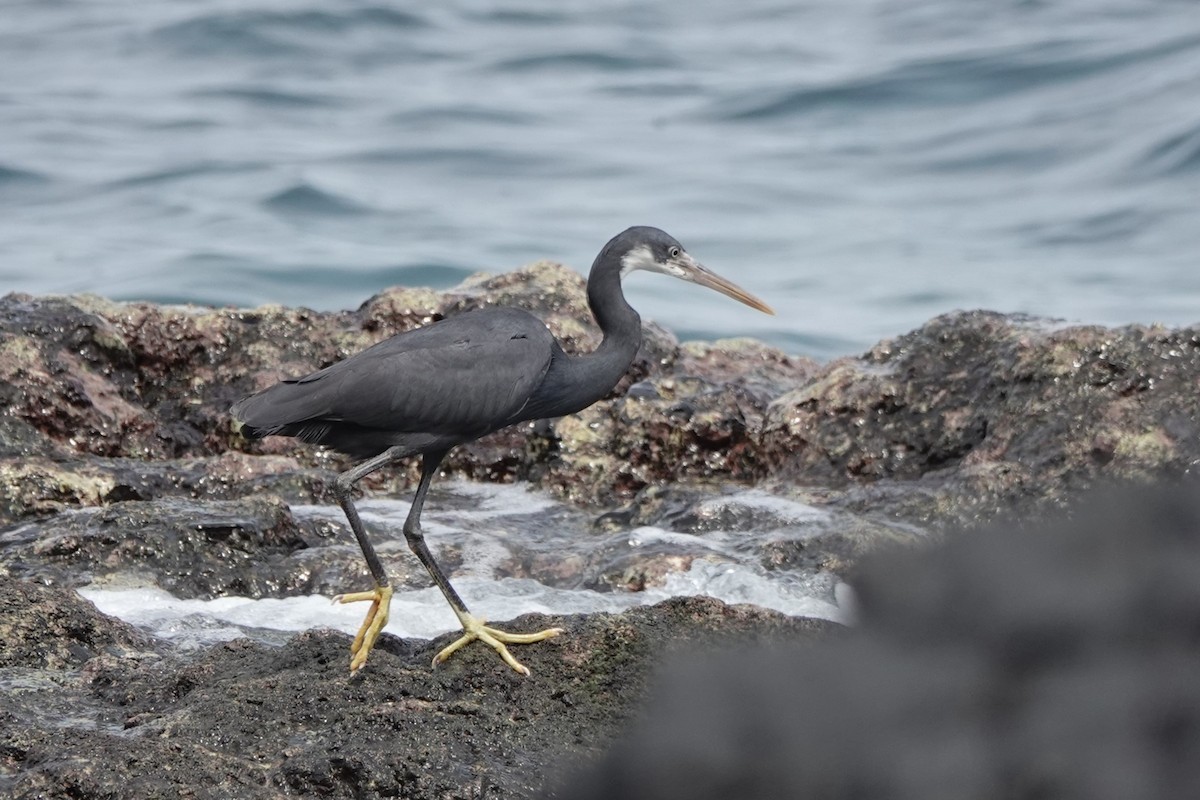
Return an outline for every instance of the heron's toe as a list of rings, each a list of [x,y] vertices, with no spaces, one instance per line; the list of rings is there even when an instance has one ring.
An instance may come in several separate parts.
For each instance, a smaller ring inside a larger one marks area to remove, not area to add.
[[[483,621],[470,615],[459,613],[464,630],[463,635],[438,653],[433,660],[434,666],[445,661],[455,652],[476,639],[487,644],[495,650],[509,667],[524,675],[529,675],[530,671],[509,652],[506,644],[529,644],[558,636],[566,631],[556,627],[533,633],[512,633],[486,626]]]
[[[368,656],[387,623],[393,590],[389,585],[369,591],[339,595],[332,599],[337,603],[344,603],[370,601],[370,606],[362,624],[351,646],[351,672],[355,673],[364,666]]]

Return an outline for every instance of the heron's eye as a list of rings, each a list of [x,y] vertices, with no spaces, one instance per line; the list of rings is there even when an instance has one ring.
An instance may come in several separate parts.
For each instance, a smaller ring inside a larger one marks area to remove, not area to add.
[[[677,246],[673,246],[669,248],[668,253],[671,258],[678,258],[681,252],[681,248]]]

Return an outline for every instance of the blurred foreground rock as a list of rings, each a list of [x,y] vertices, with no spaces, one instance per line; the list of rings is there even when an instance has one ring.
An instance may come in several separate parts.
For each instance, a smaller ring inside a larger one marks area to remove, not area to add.
[[[854,583],[861,599],[860,625],[818,647],[774,646],[713,659],[697,653],[682,657],[658,676],[647,708],[632,732],[621,739],[601,764],[579,775],[552,796],[568,800],[701,800],[797,798],[894,798],[1007,800],[1179,800],[1200,797],[1200,486],[1193,481],[1183,489],[1089,494],[1072,522],[970,532],[929,550],[880,553],[867,559]]]

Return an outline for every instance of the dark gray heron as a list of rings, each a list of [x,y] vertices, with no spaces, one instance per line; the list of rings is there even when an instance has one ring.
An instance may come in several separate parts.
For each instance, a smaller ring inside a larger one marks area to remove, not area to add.
[[[407,457],[421,455],[421,477],[402,531],[409,546],[452,607],[464,630],[463,636],[436,654],[435,666],[472,640],[481,640],[495,649],[509,666],[526,675],[529,671],[510,654],[505,644],[528,644],[561,634],[559,627],[528,634],[513,634],[489,627],[472,615],[430,553],[421,532],[420,517],[432,477],[450,448],[522,421],[559,417],[580,411],[608,394],[631,365],[642,339],[641,319],[624,297],[620,279],[636,270],[658,272],[714,289],[765,313],[774,313],[765,303],[696,262],[673,237],[654,227],[631,227],[609,241],[595,258],[587,284],[589,306],[604,336],[594,353],[568,356],[540,319],[521,309],[501,307],[471,311],[390,337],[357,354],[304,377],[285,380],[234,405],[231,414],[245,437],[292,436],[367,460],[336,477],[334,491],[362,551],[375,585],[372,590],[337,596],[336,602],[370,601],[371,605],[352,645],[351,671],[360,670],[386,623],[393,590],[385,570],[369,540],[352,499],[352,487],[365,476]]]

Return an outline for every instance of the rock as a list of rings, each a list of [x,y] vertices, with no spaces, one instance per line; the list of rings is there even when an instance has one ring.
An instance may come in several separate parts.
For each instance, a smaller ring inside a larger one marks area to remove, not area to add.
[[[93,583],[150,583],[183,598],[205,598],[229,594],[254,597],[316,593],[328,587],[314,583],[312,574],[294,562],[310,544],[285,503],[270,495],[231,501],[191,501],[179,499],[112,502],[101,508],[86,508],[58,518],[52,526],[31,524],[3,535],[0,561],[11,575],[64,586],[83,586]]]
[[[0,574],[0,668],[20,667],[61,670],[79,666],[102,654],[118,655],[129,651],[150,649],[150,639],[130,625],[102,614],[89,602],[72,591],[37,585]]]
[[[642,350],[610,396],[576,416],[516,426],[454,450],[444,471],[492,482],[521,480],[575,503],[574,509],[531,513],[592,542],[589,555],[563,554],[552,544],[516,546],[495,567],[497,575],[534,576],[554,586],[642,590],[693,564],[747,552],[736,533],[755,532],[754,558],[767,570],[814,571],[831,585],[884,543],[914,544],[935,532],[1064,505],[1086,487],[1114,477],[1146,481],[1193,472],[1200,457],[1200,334],[1191,329],[1069,327],[1020,317],[972,312],[949,314],[861,356],[821,365],[745,340],[683,345],[649,322]],[[284,438],[247,443],[230,426],[231,402],[282,377],[318,369],[401,330],[484,304],[513,303],[538,312],[571,352],[593,348],[599,336],[588,314],[581,275],[544,261],[507,275],[473,277],[451,291],[387,289],[353,312],[321,313],[299,308],[209,309],[112,302],[91,296],[0,298],[0,581],[21,577],[64,587],[96,582],[155,585],[185,597],[270,596],[361,588],[365,570],[341,523],[292,509],[329,500],[329,486],[347,460]],[[0,700],[0,793],[34,796],[531,796],[541,785],[546,759],[597,752],[636,709],[658,643],[699,638],[718,628],[787,640],[824,625],[694,599],[610,617],[518,621],[533,628],[562,621],[573,634],[523,654],[542,682],[522,682],[475,647],[434,673],[425,666],[436,645],[385,639],[360,678],[345,679],[346,636],[306,633],[279,650],[242,641],[190,655],[126,640],[99,622],[45,621],[66,654],[37,645],[0,676]],[[372,530],[398,587],[426,585],[397,532]],[[415,478],[416,464],[362,481],[363,493],[399,495]],[[896,668],[920,696],[922,675],[958,680],[922,654],[917,669]],[[844,645],[868,663],[889,657],[885,644]],[[872,714],[833,692],[822,709],[846,707],[851,722]],[[452,545],[438,547],[443,566],[452,572],[465,556]],[[803,656],[804,664],[852,677],[863,673]],[[878,678],[884,712],[890,678]],[[782,677],[760,682],[780,696]]]
[[[1200,460],[1200,410],[1193,378],[1200,365],[1200,333],[1193,329],[1066,327],[1040,320],[982,312],[955,312],[867,353],[821,366],[746,340],[679,346],[669,334],[648,323],[641,352],[610,398],[564,420],[523,424],[454,450],[445,469],[482,480],[530,480],[578,503],[609,507],[663,483],[759,482],[788,491],[795,486],[831,489],[829,503],[931,527],[986,521],[1014,503],[1030,509],[1057,504],[1097,480],[1181,474]],[[273,456],[272,475],[315,473],[277,485],[291,501],[326,501],[322,471],[343,469],[347,461],[285,439],[246,443],[234,435],[226,412],[232,401],[287,374],[300,374],[345,357],[392,333],[482,305],[511,302],[540,313],[569,350],[589,350],[597,342],[580,274],[542,261],[511,274],[472,278],[444,294],[408,289],[385,290],[354,312],[323,314],[302,309],[217,310],[114,303],[93,297],[41,298],[13,294],[0,301],[0,376],[9,391],[1,391],[0,512],[9,520],[120,499],[150,499],[174,495],[228,499],[265,488],[260,480],[237,483],[152,477],[130,483],[128,460],[181,466],[184,473],[222,472],[230,458]],[[397,476],[375,476],[366,488],[398,492],[415,477],[416,463]]]
[[[0,732],[0,779],[13,797],[131,798],[196,796],[281,797],[532,797],[554,776],[553,765],[601,751],[637,710],[649,671],[660,655],[686,645],[727,646],[731,640],[775,639],[810,642],[836,626],[741,606],[731,607],[712,600],[688,598],[617,614],[550,618],[530,614],[503,626],[517,631],[563,625],[566,635],[519,651],[534,675],[528,679],[510,670],[487,648],[475,643],[435,670],[429,661],[451,636],[426,643],[384,637],[365,671],[352,678],[347,672],[348,635],[323,631],[307,632],[278,648],[240,640],[210,648],[197,658],[135,659],[103,656],[86,663],[78,682],[65,688],[42,687],[45,700],[73,696],[81,713],[58,728],[35,723],[27,706],[12,713]]]
[[[913,526],[878,517],[850,513],[831,502],[828,492],[801,489],[762,491],[733,486],[686,486],[668,484],[645,487],[625,506],[599,516],[596,526],[608,532],[650,527],[697,535],[701,540],[690,548],[674,540],[663,554],[650,553],[649,565],[645,547],[628,548],[624,558],[612,554],[613,547],[597,552],[597,557],[606,556],[614,561],[604,585],[621,587],[657,585],[668,572],[678,572],[681,568],[663,569],[662,560],[690,559],[697,558],[717,560],[713,552],[701,544],[706,535],[735,536],[750,540],[749,533],[772,534],[753,538],[759,543],[758,558],[765,569],[820,570],[842,575],[848,572],[860,557],[888,544],[916,544],[929,540],[928,533]],[[738,551],[747,552],[748,545],[737,543]],[[623,542],[628,534],[613,538]]]
[[[490,482],[522,480],[604,515],[602,526],[614,533],[641,524],[690,531],[704,500],[747,482],[823,510],[830,523],[786,532],[764,549],[759,560],[769,568],[807,567],[842,574],[883,541],[918,541],[926,531],[987,522],[1012,507],[1032,512],[1062,503],[1097,480],[1183,474],[1200,459],[1200,410],[1193,377],[1200,369],[1200,335],[1189,329],[1067,327],[1027,318],[974,312],[949,314],[863,355],[822,366],[747,340],[680,346],[669,334],[648,323],[641,353],[611,396],[571,418],[518,425],[453,450],[444,470]],[[569,350],[594,348],[598,335],[588,316],[583,277],[558,265],[542,262],[506,275],[473,277],[449,292],[393,288],[371,298],[358,311],[323,314],[302,309],[204,309],[116,303],[89,296],[38,298],[13,294],[0,301],[0,401],[0,524],[36,526],[38,536],[100,517],[73,513],[126,502],[195,501],[186,513],[204,517],[203,503],[272,495],[288,503],[328,503],[331,480],[348,460],[285,438],[246,443],[233,434],[226,411],[233,400],[282,376],[316,370],[394,332],[485,304],[514,303],[540,313]],[[558,565],[534,554],[512,574],[549,575],[575,571],[596,587],[653,585],[705,553],[618,553],[598,578],[596,564]],[[196,569],[213,580],[208,591],[332,591],[362,574],[345,558],[318,567],[283,555],[272,563],[289,569],[255,578]],[[36,564],[0,532],[0,561],[18,574],[74,583],[131,568],[130,562],[78,561],[86,572],[68,580],[61,572],[76,562]],[[415,477],[416,459],[407,468],[370,476],[363,491],[402,496]],[[189,595],[205,593],[164,574],[152,580]],[[170,572],[173,555],[161,552],[142,561]],[[654,511],[663,487],[673,494],[674,511]],[[420,576],[396,560],[401,585]],[[153,536],[147,547],[170,542]]]
[[[719,657],[682,653],[657,678],[645,712],[603,760],[550,795],[567,800],[616,797],[638,800],[810,797],[836,798],[1186,798],[1200,788],[1200,503],[1194,480],[1181,490],[1097,493],[1080,502],[1076,518],[1016,529],[1012,525],[950,537],[939,548],[880,553],[866,560],[855,583],[860,599],[860,623],[845,636],[808,648],[779,645]]]
[[[542,262],[506,275],[472,278],[454,290],[439,295],[425,290],[393,289],[371,298],[356,312],[323,313],[269,306],[258,309],[216,309],[113,302],[90,296],[38,298],[15,294],[0,299],[0,380],[0,432],[0,521],[107,502],[107,493],[120,486],[126,458],[155,463],[210,459],[243,449],[256,455],[291,456],[293,469],[346,467],[346,460],[282,439],[248,444],[233,433],[227,411],[232,402],[285,376],[304,374],[352,354],[389,335],[474,307],[507,301],[539,312],[569,350],[593,348],[599,338],[587,309],[583,278],[563,266]],[[543,425],[550,439],[529,441],[529,429],[503,432],[456,450],[446,468],[477,478],[507,480],[540,476],[555,436]],[[645,327],[645,341],[629,373],[615,393],[672,365],[681,353],[673,336],[649,322]],[[149,481],[132,488],[142,500],[182,493],[229,498],[229,487]],[[323,499],[321,486],[309,486],[305,502]],[[36,469],[26,463],[30,457],[42,458]]]
[[[1195,376],[1200,373],[1200,330],[1131,326],[1119,329],[1057,325],[1041,320],[983,312],[958,312],[937,318],[920,329],[895,340],[882,342],[861,358],[836,360],[808,383],[776,399],[768,410],[758,453],[760,477],[849,487],[847,507],[885,509],[892,515],[931,526],[986,522],[1016,505],[1029,511],[1063,503],[1098,480],[1148,480],[1184,474],[1200,461],[1200,395],[1195,390]]]

